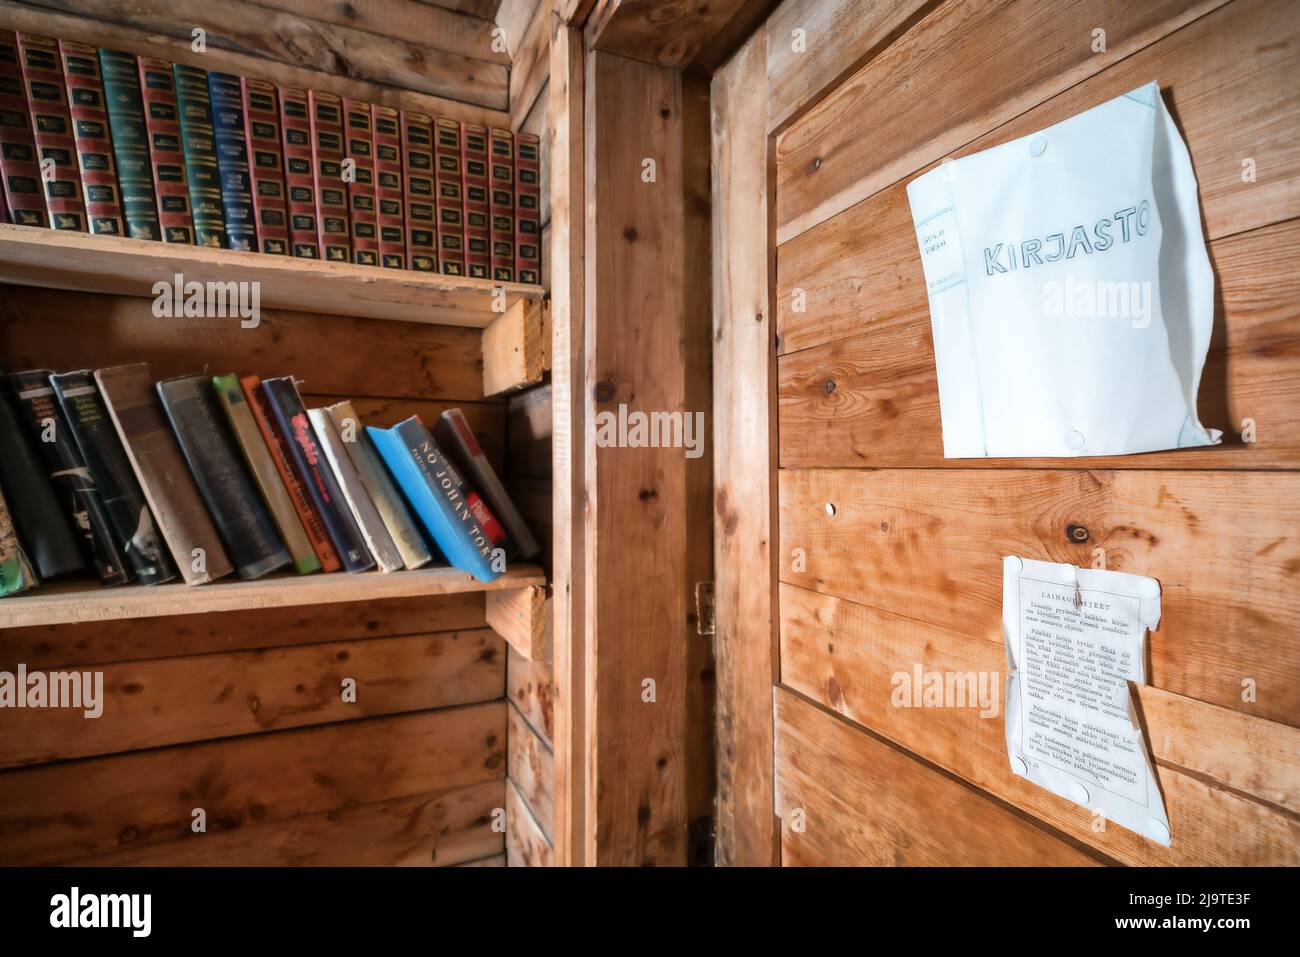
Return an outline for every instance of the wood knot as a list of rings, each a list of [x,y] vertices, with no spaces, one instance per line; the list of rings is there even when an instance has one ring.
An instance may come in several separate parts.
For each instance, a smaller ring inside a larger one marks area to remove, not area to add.
[[[1078,544],[1085,543],[1089,540],[1090,536],[1089,530],[1084,526],[1075,524],[1071,524],[1067,527],[1066,534],[1067,538],[1070,542]]]
[[[657,490],[652,488],[642,488],[638,494],[638,498],[643,502],[653,499],[657,499]]]
[[[836,388],[836,382],[832,379],[827,379],[824,384],[823,390],[826,395],[832,394]]]
[[[811,171],[815,172],[819,170],[823,163],[822,157],[818,156],[812,160],[810,165]]]
[[[624,239],[630,243],[634,243],[638,240],[639,236],[637,229],[633,226],[628,226],[623,232]]]
[[[615,393],[615,387],[613,382],[608,380],[602,380],[593,387],[593,393],[595,400],[600,403],[605,403],[613,400]]]

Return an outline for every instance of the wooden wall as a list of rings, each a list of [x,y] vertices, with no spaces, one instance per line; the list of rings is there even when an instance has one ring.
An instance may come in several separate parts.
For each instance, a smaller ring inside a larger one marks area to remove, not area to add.
[[[1300,426],[1294,413],[1300,382],[1300,97],[1300,18],[1286,0],[1158,0],[1150,3],[971,0],[877,4],[786,0],[713,85],[732,83],[736,123],[765,115],[770,160],[728,159],[727,169],[745,185],[766,171],[772,208],[765,251],[734,237],[725,256],[739,293],[723,300],[714,325],[735,326],[769,282],[776,326],[766,356],[753,346],[734,349],[715,375],[763,381],[775,401],[776,597],[777,658],[762,643],[765,622],[739,621],[719,636],[721,698],[740,702],[745,731],[720,730],[720,747],[759,768],[773,752],[775,829],[750,792],[721,794],[720,815],[738,822],[725,843],[739,862],[958,864],[1006,863],[1295,864],[1300,858],[1300,661],[1295,584],[1300,564]],[[1215,328],[1200,396],[1200,419],[1226,433],[1221,447],[1105,459],[943,460],[930,319],[904,184],[933,165],[1041,128],[1156,79],[1191,151],[1218,292]],[[1103,548],[1107,567],[1154,576],[1162,582],[1164,619],[1151,638],[1151,686],[1141,689],[1141,708],[1174,836],[1169,850],[1116,826],[1094,831],[1090,812],[1015,777],[1007,765],[1002,723],[971,710],[891,707],[891,675],[919,664],[927,671],[1002,671],[1000,556],[1011,554],[1089,566]],[[719,569],[719,590],[755,571],[748,552]],[[724,184],[717,202],[739,208],[753,188]],[[718,419],[719,436],[743,426],[738,415]],[[1092,51],[1096,28],[1106,30],[1106,51]],[[806,53],[791,48],[798,29],[806,30]],[[1256,442],[1241,439],[1247,418],[1255,422]],[[751,516],[762,486],[745,493]],[[1258,176],[1241,176],[1249,158]]]
[[[507,730],[516,714],[507,700],[506,645],[486,624],[483,594],[0,631],[0,670],[74,667],[104,671],[104,716],[90,721],[61,711],[5,711],[0,722],[0,863],[209,864],[444,864],[505,862],[504,821],[509,812]],[[366,422],[389,424],[415,412],[430,420],[449,407],[463,408],[495,468],[506,467],[507,401],[483,396],[479,330],[265,309],[258,329],[241,329],[235,320],[155,319],[150,300],[5,286],[0,291],[0,355],[11,368],[83,368],[146,360],[158,378],[196,372],[297,375],[309,407],[351,397]],[[497,3],[388,0],[337,5],[304,0],[247,0],[220,4],[44,1],[0,4],[0,26],[41,32],[461,118],[500,126],[509,125],[509,54],[490,49]],[[190,29],[207,29],[207,53],[190,50]],[[344,677],[357,682],[356,704],[340,700]],[[206,833],[191,829],[195,808],[206,811]]]

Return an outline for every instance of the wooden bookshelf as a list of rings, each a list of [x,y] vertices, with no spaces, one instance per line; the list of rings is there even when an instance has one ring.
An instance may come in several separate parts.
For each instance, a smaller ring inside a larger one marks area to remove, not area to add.
[[[154,298],[155,284],[181,274],[186,282],[259,282],[261,308],[348,315],[402,321],[485,328],[502,314],[493,305],[509,308],[521,300],[542,298],[543,287],[404,270],[395,270],[247,252],[0,224],[0,282],[60,289]],[[496,302],[498,287],[504,291],[504,302]]]
[[[486,586],[458,569],[444,567],[388,573],[281,575],[255,581],[221,581],[206,585],[168,584],[150,587],[135,585],[106,588],[85,581],[45,584],[28,594],[6,598],[0,605],[0,629],[243,610],[249,610],[518,589],[545,585],[545,575],[536,565],[518,565]]]

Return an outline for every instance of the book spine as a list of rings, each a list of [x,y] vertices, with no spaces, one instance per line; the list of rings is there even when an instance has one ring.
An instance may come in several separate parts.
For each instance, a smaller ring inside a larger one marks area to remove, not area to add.
[[[50,479],[14,405],[7,375],[0,376],[0,441],[6,453],[0,457],[0,486],[8,492],[19,539],[24,543],[40,577],[48,579],[85,568],[85,560]]]
[[[463,215],[463,198],[461,164],[460,123],[440,116],[435,122],[434,135],[434,146],[438,255],[440,270],[443,274],[465,276],[465,237]]]
[[[400,115],[404,190],[405,194],[407,257],[411,269],[417,271],[438,272],[438,265],[433,158],[432,119],[426,114],[403,110]]]
[[[229,555],[242,578],[255,579],[289,565],[292,559],[282,542],[217,408],[210,381],[204,376],[196,375],[157,383],[157,390],[166,414],[191,473]]]
[[[2,492],[0,492],[0,597],[20,593],[36,586],[38,582],[31,566],[17,536],[8,505]]]
[[[3,181],[3,193],[10,220],[13,224],[47,228],[49,220],[41,187],[41,177],[18,57],[16,34],[11,31],[0,31],[0,177]]]
[[[52,227],[57,230],[86,231],[86,214],[79,171],[75,157],[76,147],[60,61],[57,41],[48,37],[18,33],[18,44],[25,91],[45,191],[46,205]]]
[[[432,554],[422,538],[402,497],[381,461],[351,402],[346,401],[330,406],[327,410],[333,425],[344,441],[344,446],[361,481],[373,502],[406,567],[412,569],[423,567],[432,560]]]
[[[110,132],[127,235],[137,239],[158,240],[162,238],[150,153],[149,135],[146,123],[139,68],[136,57],[132,54],[100,48],[99,58]]]
[[[461,558],[469,566],[464,568],[485,584],[501,574],[494,567],[494,552],[507,541],[505,533],[482,499],[468,487],[417,416],[397,424],[391,431],[401,442],[435,501],[437,507],[448,520],[461,545]]]
[[[463,173],[463,217],[465,233],[466,274],[472,278],[491,278],[491,266],[487,127],[470,124],[462,124],[461,136],[462,144],[461,164]]]
[[[279,111],[275,86],[271,83],[241,76],[240,85],[248,149],[254,217],[260,249],[264,254],[289,255],[289,238],[283,156],[281,143]]]
[[[290,248],[295,258],[321,259],[318,231],[311,140],[310,112],[306,91],[282,87],[279,89],[280,119],[284,160]]]
[[[403,186],[399,114],[396,109],[373,104],[372,109],[375,155],[375,198],[377,214],[379,262],[385,268],[405,269],[407,265],[405,204]]]
[[[102,583],[113,587],[131,581],[130,567],[117,544],[87,468],[77,452],[48,381],[47,370],[13,374],[11,383],[25,414],[26,424],[40,451],[50,478],[75,529],[80,532],[83,551],[90,559]]]
[[[441,415],[433,430],[434,438],[457,468],[471,479],[471,483],[482,495],[491,511],[501,522],[520,556],[526,559],[539,551],[539,545],[516,508],[480,446],[462,411],[458,409],[449,409]]]
[[[285,487],[278,475],[273,460],[245,399],[237,376],[232,374],[213,378],[212,385],[219,404],[222,408],[246,463],[265,501],[300,574],[306,574],[320,570],[321,566]]]
[[[490,172],[492,268],[492,279],[502,282],[515,282],[515,207],[513,137],[508,130],[493,128],[490,132]]]
[[[125,229],[97,49],[89,45],[58,40],[90,233],[101,235],[124,236]]]
[[[326,461],[335,478],[352,517],[362,535],[368,550],[382,572],[396,571],[405,567],[401,556],[387,530],[373,501],[361,481],[344,446],[343,441],[325,409],[310,409],[308,415]]]
[[[348,199],[352,261],[357,264],[374,266],[379,264],[373,126],[370,103],[344,97],[343,106],[345,129],[345,161],[350,161],[350,173],[344,168]]]
[[[362,535],[346,505],[336,479],[325,460],[320,445],[292,378],[277,378],[263,381],[262,386],[275,421],[285,439],[296,473],[305,486],[322,518],[337,553],[348,571],[355,573],[376,567]]]
[[[269,452],[323,571],[328,573],[340,570],[342,565],[322,518],[306,488],[295,472],[291,462],[291,452],[274,419],[259,376],[246,376],[240,379],[240,385],[251,412]]]
[[[539,138],[534,134],[520,132],[515,135],[516,219],[515,246],[516,262],[515,275],[518,283],[541,284],[541,242]]]
[[[206,70],[174,63],[173,74],[196,244],[216,248],[227,248],[228,244],[222,198],[221,179],[217,158],[210,97]]]
[[[130,564],[136,580],[145,585],[164,583],[176,578],[176,572],[90,373],[86,371],[51,375],[50,382],[82,460],[86,464],[119,546]]]
[[[212,120],[227,243],[230,249],[256,252],[259,248],[253,210],[248,148],[239,76],[213,71],[208,73],[208,81]]]
[[[182,577],[190,585],[200,585],[232,574],[233,568],[164,415],[148,365],[140,363],[97,370],[95,380],[139,485]]]
[[[195,241],[194,227],[178,109],[171,62],[141,57],[138,64],[140,92],[144,105],[150,160],[158,209],[158,217],[163,239],[169,243],[193,245]]]
[[[350,262],[349,223],[346,184],[341,176],[344,149],[341,99],[335,95],[312,90],[308,92],[310,111],[312,160],[316,206],[318,240],[322,257],[327,261]]]

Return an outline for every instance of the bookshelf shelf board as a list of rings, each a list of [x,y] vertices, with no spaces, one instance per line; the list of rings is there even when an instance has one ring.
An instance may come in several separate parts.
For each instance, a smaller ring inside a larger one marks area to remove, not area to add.
[[[205,585],[167,584],[149,587],[134,584],[108,589],[85,581],[47,583],[32,592],[0,600],[0,629],[241,610],[260,609],[516,589],[546,584],[543,571],[536,565],[518,565],[487,586],[457,569],[445,567],[384,573],[279,575],[256,581],[224,580]]]
[[[260,308],[301,311],[484,328],[501,314],[493,305],[509,307],[519,300],[543,297],[541,286],[320,261],[265,254],[0,224],[0,283],[154,298],[156,282],[172,284],[177,273],[187,282],[259,282]],[[504,303],[494,303],[497,288],[504,289]]]

